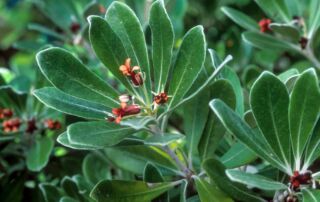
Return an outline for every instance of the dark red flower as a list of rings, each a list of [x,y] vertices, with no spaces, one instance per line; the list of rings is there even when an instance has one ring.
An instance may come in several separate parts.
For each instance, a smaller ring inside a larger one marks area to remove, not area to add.
[[[19,118],[15,118],[13,119],[7,120],[2,123],[3,129],[3,131],[8,133],[9,132],[17,132],[19,130],[21,123],[20,119]]]
[[[169,99],[168,95],[164,92],[163,92],[161,93],[160,93],[154,97],[154,102],[159,105],[161,104],[165,104],[168,100]]]
[[[307,185],[312,183],[312,173],[309,171],[306,172],[301,174],[297,171],[294,171],[293,176],[291,176],[290,180],[291,188],[296,191],[300,189],[300,185]]]
[[[269,25],[271,24],[271,20],[266,18],[264,18],[259,21],[260,31],[264,33],[265,32],[270,31]]]
[[[71,26],[70,24],[70,29],[72,32],[73,33],[77,33],[80,29],[81,28],[80,24],[76,22],[72,22]]]
[[[4,119],[11,118],[13,115],[13,111],[10,109],[0,109],[0,119]]]
[[[27,127],[26,132],[31,134],[36,130],[38,129],[36,125],[36,120],[33,118],[27,121]]]
[[[135,66],[131,68],[131,59],[129,58],[128,57],[125,61],[124,65],[121,65],[119,68],[119,69],[122,73],[124,75],[129,77],[134,85],[137,86],[139,86],[143,84],[143,79],[141,71],[140,73],[140,68],[139,66]]]
[[[123,117],[131,115],[139,114],[141,110],[141,109],[139,105],[131,105],[121,104],[123,105],[119,108],[116,108],[112,109],[112,112],[115,117],[109,117],[108,120],[112,122],[114,121],[116,123],[120,123]]]

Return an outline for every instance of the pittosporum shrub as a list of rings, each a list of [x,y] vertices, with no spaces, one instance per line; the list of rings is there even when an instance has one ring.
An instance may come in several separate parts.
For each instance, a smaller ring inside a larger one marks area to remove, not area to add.
[[[99,75],[95,74],[71,53],[61,48],[53,47],[40,51],[36,58],[41,71],[53,86],[34,90],[34,95],[46,105],[59,111],[89,120],[74,123],[68,126],[66,131],[58,137],[57,141],[67,147],[80,150],[92,150],[83,163],[83,175],[65,177],[58,188],[48,184],[41,185],[45,197],[48,201],[52,196],[55,200],[80,201],[203,201],[207,202],[216,201],[316,201],[319,194],[317,178],[317,171],[310,168],[318,156],[318,118],[320,106],[317,102],[319,95],[318,80],[314,69],[310,69],[301,73],[293,69],[278,76],[265,72],[256,80],[251,89],[249,111],[245,112],[244,97],[239,79],[230,68],[225,67],[231,56],[222,61],[212,49],[207,49],[203,28],[199,26],[191,28],[185,35],[177,51],[174,47],[175,37],[171,21],[167,14],[162,1],[155,1],[150,8],[148,28],[145,34],[136,14],[125,3],[115,2],[108,7],[105,18],[93,15],[88,17],[90,43],[97,57],[117,80],[116,84],[109,84]],[[145,43],[149,33],[151,37],[151,44]]]

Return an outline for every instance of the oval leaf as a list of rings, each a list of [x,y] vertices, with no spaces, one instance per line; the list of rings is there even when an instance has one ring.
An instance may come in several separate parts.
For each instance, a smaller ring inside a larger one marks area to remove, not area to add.
[[[289,108],[289,113],[290,129],[293,152],[297,163],[300,164],[301,158],[307,143],[307,142],[312,134],[312,132],[317,121],[320,110],[320,104],[319,102],[320,98],[320,94],[317,77],[316,73],[314,69],[309,69],[302,73],[300,77],[297,80],[295,84],[292,92],[291,97]],[[298,170],[299,170],[300,165],[296,165]],[[320,140],[313,140],[317,142]]]
[[[239,115],[234,112],[224,103],[218,99],[210,102],[210,106],[215,113],[226,128],[232,133],[244,144],[253,151],[259,156],[267,161],[274,166],[285,172],[290,172],[286,166],[277,158],[266,141],[264,137],[259,133],[250,128],[239,116]]]
[[[131,59],[132,65],[136,65],[140,67],[141,71],[145,73],[145,78],[146,78],[144,87],[146,88],[147,92],[151,92],[151,79],[149,65],[149,61],[147,51],[146,43],[142,27],[137,17],[134,13],[126,4],[116,1],[111,4],[108,8],[105,18],[110,26],[121,40],[128,55]],[[151,94],[149,95],[145,95],[148,99]]]
[[[156,93],[160,93],[163,87],[165,87],[171,63],[172,51],[174,40],[174,34],[172,25],[169,17],[164,7],[162,0],[154,2],[150,11],[150,18],[149,22],[152,34],[152,57],[154,73],[154,77],[155,89]]]
[[[242,171],[236,170],[227,170],[226,173],[229,178],[233,181],[241,183],[246,185],[264,190],[281,190],[288,189],[288,187],[282,183],[278,182],[268,178],[259,175],[248,173]]]
[[[70,125],[67,129],[69,140],[71,144],[76,144],[81,145],[98,148],[102,148],[114,145],[118,143],[125,138],[133,134],[135,131],[129,127],[124,127],[117,124],[104,121],[99,122],[80,122]]]
[[[203,167],[205,171],[212,181],[214,181],[221,190],[230,196],[244,202],[250,201],[251,202],[258,202],[266,201],[261,198],[257,196],[252,193],[245,187],[232,182],[229,180],[225,173],[225,168],[218,160],[214,159],[208,159],[203,163]]]
[[[48,137],[42,137],[39,139],[37,139],[30,149],[27,154],[26,161],[27,166],[29,170],[34,171],[39,171],[44,167],[45,167],[49,160],[50,155],[53,148],[54,143],[52,139]]]
[[[292,50],[293,48],[291,44],[283,40],[279,39],[276,38],[270,35],[256,32],[244,32],[242,35],[243,40],[256,47],[264,50],[277,51],[279,51]]]
[[[247,15],[235,9],[227,7],[222,7],[221,9],[224,13],[225,14],[232,20],[240,26],[244,28],[245,29],[252,31],[259,31],[259,26],[257,22]]]
[[[98,16],[91,16],[88,18],[89,24],[89,36],[91,44],[95,53],[100,60],[117,79],[132,93],[134,90],[129,80],[119,71],[119,67],[125,62],[126,58],[129,58],[124,47],[121,40],[111,28],[109,24],[102,18]]]
[[[111,109],[103,105],[72,96],[65,93],[53,87],[47,87],[33,91],[33,94],[42,102],[49,107],[62,112],[72,115],[84,118],[104,120],[106,116],[105,111],[111,111]]]
[[[112,107],[116,107],[120,104],[116,100],[118,93],[114,89],[101,79],[88,70],[80,61],[67,51],[60,48],[50,48],[39,52],[36,57],[39,66],[42,72],[46,77],[55,87],[68,94],[84,99],[88,100],[108,106]]]
[[[205,59],[205,50],[206,46],[205,39],[203,31],[203,27],[197,26],[188,31],[184,38],[178,53],[177,59],[173,71],[168,94],[172,96],[168,108],[172,108],[179,103],[190,88],[200,72]]]
[[[256,81],[253,85],[250,94],[250,103],[252,111],[259,127],[262,133],[269,144],[278,157],[287,167],[291,167],[290,164],[291,147],[290,140],[288,111],[289,103],[289,96],[286,88],[284,84],[275,76],[268,72],[264,72]]]
[[[110,202],[126,202],[124,201],[137,202],[150,201],[155,198],[174,187],[178,183],[155,183],[153,184],[140,181],[134,181],[112,180],[106,180],[100,182],[95,186],[90,195],[93,199],[99,202],[109,201]]]

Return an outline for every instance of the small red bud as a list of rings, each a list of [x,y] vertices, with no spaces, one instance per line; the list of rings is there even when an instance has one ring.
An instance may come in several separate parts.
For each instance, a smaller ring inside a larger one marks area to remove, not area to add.
[[[71,29],[72,33],[77,33],[80,29],[81,27],[79,23],[73,22],[72,23],[70,27],[70,31]]]
[[[266,18],[264,18],[259,21],[260,31],[264,33],[265,32],[270,31],[269,25],[271,24],[271,20]]]
[[[103,14],[106,13],[106,9],[103,5],[99,5],[99,12]]]
[[[301,37],[299,41],[299,42],[301,49],[305,49],[308,43],[308,39],[304,37]]]
[[[126,116],[138,114],[140,113],[141,109],[139,105],[126,105],[126,106],[118,108],[116,108],[112,109],[112,112],[115,117],[109,117],[108,120],[109,121],[117,123],[120,123],[121,119]]]
[[[36,121],[34,118],[29,120],[28,119],[26,132],[31,134],[36,130],[38,129],[36,125]]]
[[[163,92],[161,93],[160,93],[154,97],[154,102],[159,105],[161,104],[165,104],[168,100],[169,98],[167,94]]]

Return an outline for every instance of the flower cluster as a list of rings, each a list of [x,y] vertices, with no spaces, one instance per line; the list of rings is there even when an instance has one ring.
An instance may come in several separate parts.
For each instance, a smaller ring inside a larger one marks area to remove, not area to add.
[[[13,119],[6,120],[2,123],[3,131],[7,133],[12,132],[17,132],[19,130],[21,123],[20,119],[18,118],[11,118]]]
[[[13,115],[13,111],[10,109],[5,109],[7,108],[3,109],[0,109],[0,119],[7,119],[12,117]]]
[[[120,123],[123,117],[140,114],[139,113],[141,112],[141,107],[137,104],[134,103],[134,97],[129,95],[122,95],[119,97],[120,103],[120,107],[118,108],[114,108],[112,109],[112,113],[107,119],[111,122]],[[143,85],[144,83],[144,78],[139,66],[135,66],[131,67],[131,59],[127,58],[124,63],[124,64],[119,67],[119,69],[122,73],[125,76],[129,78],[135,88]],[[162,93],[156,94],[154,96],[154,105],[162,105],[168,102],[169,96],[164,92],[160,92]]]
[[[169,96],[164,92],[163,92],[159,93],[160,94],[154,96],[154,103],[158,105],[164,104],[167,103],[167,102],[169,98]]]
[[[18,132],[21,127],[22,123],[26,125],[25,132],[30,134],[34,133],[34,131],[38,130],[37,122],[35,118],[32,118],[24,121],[21,119],[17,117],[13,117],[14,113],[11,109],[0,109],[0,119],[4,120],[3,121],[2,124],[2,128],[3,132],[7,133]],[[42,127],[38,126],[41,128],[52,130],[57,130],[61,128],[61,123],[57,120],[48,119],[43,122],[41,122]]]
[[[312,173],[309,171],[308,171],[304,173],[299,173],[298,171],[294,171],[294,173],[292,177],[291,175],[290,181],[290,185],[293,190],[296,191],[300,189],[300,185],[308,185],[312,184]]]

